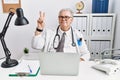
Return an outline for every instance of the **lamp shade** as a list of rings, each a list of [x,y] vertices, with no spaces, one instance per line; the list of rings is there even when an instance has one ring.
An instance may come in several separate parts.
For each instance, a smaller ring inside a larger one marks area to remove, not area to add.
[[[15,25],[18,26],[29,24],[28,20],[24,17],[23,9],[21,8],[17,8],[16,11],[17,17],[15,21]]]

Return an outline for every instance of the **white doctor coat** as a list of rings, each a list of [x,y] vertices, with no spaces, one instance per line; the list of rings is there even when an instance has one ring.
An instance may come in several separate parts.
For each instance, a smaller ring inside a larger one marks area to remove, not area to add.
[[[57,30],[53,31],[49,29],[44,29],[44,30],[40,35],[34,36],[32,42],[32,46],[34,49],[38,49],[44,52],[56,51],[53,46],[53,44],[56,42],[53,42],[53,41],[55,37],[56,31]],[[71,41],[67,41],[65,42],[66,46],[64,50],[64,52],[70,52],[79,53],[80,54],[80,58],[83,58],[85,60],[89,60],[90,58],[90,53],[89,52],[86,44],[82,34],[77,30],[73,30],[74,38],[75,44],[76,42],[76,47],[74,47],[71,45],[72,43],[72,39],[69,40]],[[79,42],[78,39],[79,39],[82,38],[82,44],[77,43]],[[71,30],[69,30],[67,34],[70,35],[71,34]],[[61,32],[60,28],[58,32],[61,37],[62,32],[60,35],[60,30]],[[69,42],[71,42],[71,43],[70,45]]]

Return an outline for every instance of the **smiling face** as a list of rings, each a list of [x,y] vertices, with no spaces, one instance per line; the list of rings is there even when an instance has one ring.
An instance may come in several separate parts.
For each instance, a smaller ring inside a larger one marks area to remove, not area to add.
[[[59,16],[58,16],[60,28],[64,31],[66,31],[70,29],[72,21],[73,21],[73,17],[71,12],[68,10],[62,10],[64,11],[60,11]]]

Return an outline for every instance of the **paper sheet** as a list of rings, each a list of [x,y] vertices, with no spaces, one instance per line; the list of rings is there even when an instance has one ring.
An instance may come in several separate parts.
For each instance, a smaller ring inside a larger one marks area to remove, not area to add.
[[[20,64],[15,67],[15,69],[10,74],[11,76],[12,74],[15,75],[16,74],[17,75],[18,73],[26,73],[26,74],[35,75],[37,72],[40,66],[39,61],[38,60],[24,60],[24,59],[19,63]],[[32,72],[30,72],[30,69],[32,70]],[[29,64],[29,67],[28,67]],[[29,68],[31,68],[29,69]]]

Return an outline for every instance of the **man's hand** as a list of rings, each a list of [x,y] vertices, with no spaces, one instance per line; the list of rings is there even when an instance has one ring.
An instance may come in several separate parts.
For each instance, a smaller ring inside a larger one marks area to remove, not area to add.
[[[40,16],[38,20],[37,21],[37,29],[41,30],[42,31],[45,25],[44,21],[45,19],[45,13],[40,11]],[[41,34],[41,32],[36,30],[35,33],[36,36]]]
[[[80,61],[86,61],[82,58],[80,58]]]
[[[44,22],[45,18],[45,13],[40,11],[40,16],[38,20],[37,21],[37,25],[38,27],[37,28],[42,30],[44,28],[45,24]]]

